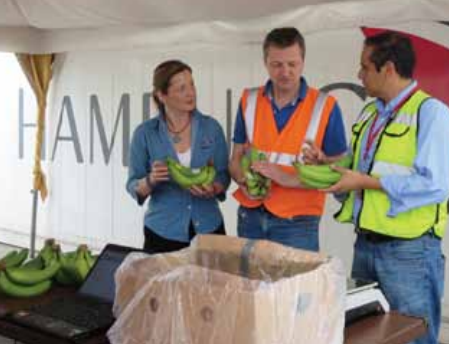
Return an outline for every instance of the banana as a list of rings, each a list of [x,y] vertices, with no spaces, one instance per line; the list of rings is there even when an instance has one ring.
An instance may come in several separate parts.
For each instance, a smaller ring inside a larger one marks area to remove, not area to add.
[[[45,265],[44,266],[44,262],[41,256],[39,255],[32,259],[30,260],[21,266],[21,268],[27,269],[38,270],[43,269]]]
[[[246,155],[243,155],[241,160],[240,163],[241,168],[243,173],[245,174],[246,172],[250,171],[251,161],[249,157],[245,154]]]
[[[251,162],[254,162],[259,160],[259,152],[255,147],[251,147],[249,151],[249,157]]]
[[[60,267],[59,262],[54,258],[45,268],[40,270],[20,267],[6,269],[6,274],[9,279],[13,282],[19,284],[29,286],[35,285],[44,281],[52,278],[56,274]]]
[[[182,188],[186,188],[190,187],[190,183],[189,178],[182,174],[177,166],[177,164],[174,160],[172,161],[167,159],[167,167],[170,175],[176,183],[182,187]]]
[[[18,251],[14,250],[9,252],[1,259],[0,260],[0,271],[4,270],[5,269],[9,266],[11,265],[11,261],[14,261],[18,253]]]
[[[330,187],[332,184],[324,182],[322,182],[317,180],[305,179],[303,176],[299,175],[298,177],[302,185],[309,187],[307,188],[318,189],[324,189]]]
[[[67,262],[70,256],[75,257],[71,252],[66,254],[63,254],[59,248],[56,253],[57,260],[59,261],[61,267],[60,268],[54,276],[54,278],[59,284],[64,285],[75,285],[78,283],[66,269],[68,262]],[[76,250],[75,252],[72,252],[76,254]]]
[[[267,161],[267,158],[265,154],[266,153],[260,152],[258,154],[258,160],[261,161]]]
[[[167,162],[167,165],[170,164],[181,173],[185,176],[190,178],[195,176],[195,172],[194,172],[189,168],[177,162],[177,161],[170,157],[168,157],[166,158]]]
[[[36,257],[28,261],[22,265],[23,268],[27,268],[36,270],[40,270],[47,266],[53,258],[54,254],[53,251],[53,247],[55,244],[55,239],[51,238],[45,241],[44,245]]]
[[[215,169],[213,166],[207,166],[208,171],[206,179],[202,184],[204,186],[206,186],[211,184],[214,182],[216,174],[216,170]]]
[[[87,245],[80,245],[76,252],[76,256],[72,257],[71,259],[67,259],[65,264],[63,266],[63,270],[74,280],[76,284],[81,284],[89,272],[90,268],[88,261],[87,261],[85,252],[88,250]]]
[[[61,255],[63,255],[66,260],[68,260],[75,259],[77,254],[77,250],[68,252],[64,253],[63,254],[61,250]]]
[[[25,286],[19,285],[9,280],[4,272],[0,272],[0,291],[6,295],[16,297],[29,297],[41,295],[50,289],[52,284],[51,280],[46,280],[31,286]]]
[[[77,270],[81,279],[83,282],[89,272],[90,268],[88,263],[86,259],[87,246],[85,245],[80,245],[78,249],[77,258],[76,256],[75,264],[77,268]]]
[[[187,188],[191,187],[195,185],[201,185],[207,183],[208,179],[210,179],[212,171],[211,170],[212,166],[208,166],[208,165],[201,167],[199,172],[195,172],[189,168],[183,166],[173,159],[169,157],[166,161],[169,172],[175,182],[179,184],[182,188]],[[215,175],[212,177],[215,178]],[[214,171],[215,174],[215,168]]]
[[[349,155],[346,155],[342,158],[336,162],[334,164],[338,166],[346,168],[350,168],[352,164],[352,156],[348,154]]]
[[[248,188],[249,189],[256,188],[259,184],[259,182],[254,178],[250,178],[252,179],[247,178],[246,183],[246,184]]]
[[[75,265],[76,261],[77,251],[71,251],[73,252],[63,253],[61,251],[60,257],[60,261],[61,267],[57,274],[56,273],[55,278],[60,284],[67,285],[76,285],[80,284],[80,278]]]
[[[9,260],[13,258],[18,252],[15,250],[8,252],[4,257],[0,259],[0,262],[4,262]]]
[[[300,176],[301,174],[304,179],[310,180],[314,180],[331,184],[333,184],[339,181],[341,177],[341,174],[331,169],[330,165],[305,165],[299,164],[298,168]]]
[[[22,249],[19,251],[13,251],[9,253],[4,257],[0,260],[0,270],[3,269],[11,268],[12,267],[19,266],[27,259],[29,250],[27,249]]]
[[[51,238],[50,238],[46,240],[45,241],[43,248],[40,250],[39,255],[42,259],[44,263],[44,266],[48,266],[50,262],[54,257],[54,254],[53,245],[55,245],[55,239]]]
[[[298,177],[302,184],[309,187],[318,189],[327,188],[339,181],[341,177],[341,173],[336,171],[331,168],[331,165],[335,165],[347,168],[351,166],[352,162],[352,158],[350,155],[346,155],[341,159],[333,164],[313,165],[306,165],[298,163],[294,163],[293,165],[297,171]]]
[[[248,193],[252,196],[258,197],[260,196],[264,197],[267,193],[271,184],[269,179],[256,172],[251,170],[251,163],[258,161],[266,161],[267,159],[266,155],[262,152],[258,151],[255,147],[251,147],[247,153],[243,155],[240,161],[240,165],[243,173],[245,177],[245,182],[247,189]]]

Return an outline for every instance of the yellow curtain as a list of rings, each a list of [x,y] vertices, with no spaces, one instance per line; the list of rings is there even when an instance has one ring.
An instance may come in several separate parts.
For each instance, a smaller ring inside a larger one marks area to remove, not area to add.
[[[41,168],[41,150],[44,132],[47,93],[52,75],[52,65],[54,58],[54,54],[16,54],[18,60],[36,96],[38,106],[37,123],[36,144],[35,149],[33,175],[33,187],[35,191],[39,191],[44,202],[48,194],[45,175]]]

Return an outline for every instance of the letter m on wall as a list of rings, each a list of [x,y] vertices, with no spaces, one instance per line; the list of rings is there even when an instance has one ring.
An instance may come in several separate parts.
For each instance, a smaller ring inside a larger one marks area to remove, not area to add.
[[[106,165],[109,164],[110,159],[114,145],[120,118],[122,118],[122,166],[128,166],[128,156],[130,136],[130,95],[126,93],[121,96],[118,111],[115,120],[110,143],[108,142],[100,106],[97,95],[92,95],[90,98],[90,163],[94,163],[94,128],[97,126],[101,148]]]

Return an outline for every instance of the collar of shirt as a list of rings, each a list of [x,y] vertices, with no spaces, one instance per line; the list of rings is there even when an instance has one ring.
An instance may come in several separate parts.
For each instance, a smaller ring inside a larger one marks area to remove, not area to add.
[[[304,77],[300,77],[300,88],[297,97],[288,105],[286,106],[295,106],[306,97],[307,92],[308,88],[308,85]],[[265,85],[264,88],[263,94],[270,99],[270,101],[273,105],[273,106],[277,108],[277,107],[274,101],[273,92],[273,84],[271,80],[268,80]]]
[[[392,114],[392,112],[398,104],[400,104],[406,96],[408,96],[409,92],[417,85],[417,81],[414,80],[411,84],[402,90],[396,97],[386,104],[381,100],[380,99],[376,99],[376,108],[378,112],[379,117],[383,118],[388,117]]]
[[[159,112],[155,118],[157,120],[157,124],[161,127],[159,128],[164,128],[165,131],[168,132],[168,130],[165,118],[162,112]],[[199,110],[195,109],[192,112],[192,118],[191,120],[192,124],[195,122],[197,117],[198,111]]]

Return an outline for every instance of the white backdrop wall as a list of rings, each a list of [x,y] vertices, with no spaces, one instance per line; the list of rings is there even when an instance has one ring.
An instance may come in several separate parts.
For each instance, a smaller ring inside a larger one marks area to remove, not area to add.
[[[142,246],[142,221],[145,208],[137,206],[125,191],[127,168],[123,161],[123,141],[127,142],[134,128],[146,116],[155,114],[153,105],[150,112],[146,106],[150,89],[151,71],[160,61],[171,58],[180,58],[192,66],[197,87],[199,109],[216,117],[225,129],[229,126],[228,113],[234,118],[240,93],[244,87],[259,85],[266,80],[261,51],[261,43],[216,45],[195,43],[191,45],[187,43],[158,49],[151,47],[128,50],[90,51],[76,52],[58,55],[49,100],[46,127],[45,158],[42,163],[47,176],[50,193],[46,202],[38,207],[38,240],[53,236],[67,246],[84,242],[98,249],[108,242]],[[31,182],[35,127],[23,127],[20,121],[21,115],[26,123],[35,123],[35,105],[31,91],[13,55],[0,53],[0,241],[23,246],[28,246],[31,217]],[[307,48],[305,75],[309,83],[317,87],[343,82],[358,84],[357,75],[363,36],[359,28],[306,34]],[[352,258],[352,245],[354,238],[352,226],[337,224],[332,217],[339,205],[329,196],[324,218],[321,224],[320,233],[323,251],[341,257],[349,270]],[[449,47],[449,35],[433,23],[412,22],[395,27],[430,39]],[[343,111],[349,138],[349,129],[364,101],[351,91],[340,89],[332,92],[338,99]],[[237,204],[229,191],[227,201],[222,204],[227,232],[235,234]],[[107,145],[111,150],[110,160],[106,162],[103,154],[98,125],[92,118],[102,118]],[[123,128],[123,119],[129,114],[130,132]],[[231,91],[231,106],[226,95]],[[449,247],[447,239],[444,250],[448,253]],[[23,143],[23,156],[18,150]],[[114,144],[111,149],[111,140],[114,136]]]

